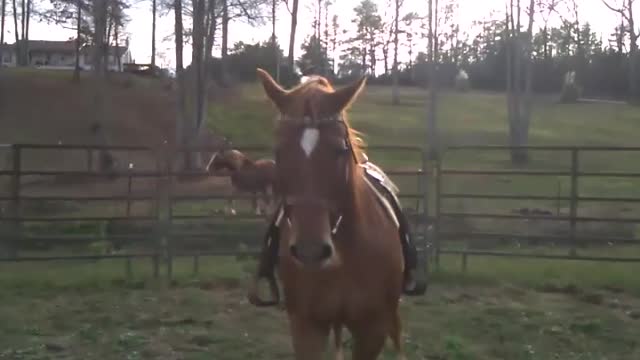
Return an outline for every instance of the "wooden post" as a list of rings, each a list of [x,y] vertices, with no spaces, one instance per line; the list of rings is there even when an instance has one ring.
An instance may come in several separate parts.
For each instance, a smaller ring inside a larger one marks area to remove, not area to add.
[[[87,154],[87,172],[92,172],[93,170],[93,149],[90,148],[86,150]]]
[[[19,256],[18,249],[22,231],[20,217],[21,213],[20,208],[20,190],[21,186],[20,182],[21,168],[21,149],[20,145],[13,144],[12,147],[12,168],[13,174],[11,175],[10,188],[9,188],[11,199],[8,206],[8,213],[10,220],[9,226],[10,230],[6,241],[7,253],[7,258],[16,258]]]
[[[435,174],[435,212],[433,228],[433,235],[435,251],[435,265],[437,269],[439,269],[440,263],[440,252],[441,248],[440,239],[440,223],[441,201],[441,186],[442,176],[441,172],[442,166],[441,161],[442,161],[439,155],[435,160],[436,165],[434,170]]]
[[[168,280],[173,280],[173,252],[172,235],[173,209],[172,194],[173,180],[174,178],[172,172],[172,158],[167,156],[166,162],[167,176],[166,203],[167,218],[166,218],[164,227],[165,231],[165,247],[167,260],[167,274]]]
[[[125,267],[126,277],[128,281],[131,281],[133,276],[132,269],[132,264],[131,257],[127,257],[125,261]]]
[[[156,202],[156,247],[154,257],[154,276],[157,276],[160,259],[165,259],[167,262],[167,274],[170,279],[172,275],[172,260],[170,254],[169,226],[168,226],[170,214],[170,183],[171,169],[168,149],[164,146],[162,150],[157,153],[157,166],[158,170]]]
[[[462,271],[463,273],[467,273],[468,260],[468,256],[466,252],[463,252],[462,255]]]
[[[423,213],[421,222],[423,223],[423,249],[424,272],[425,280],[428,281],[429,273],[429,265],[431,258],[432,247],[430,247],[429,230],[429,211],[428,192],[429,186],[428,162],[426,150],[421,152],[421,159],[422,175],[418,182],[422,184],[419,189],[423,196],[422,201]],[[420,210],[418,205],[417,212],[419,213]]]
[[[133,169],[133,165],[131,162],[128,167],[128,177],[127,190],[126,211],[126,216],[130,218],[131,212],[131,205],[132,185],[132,175],[131,173]]]
[[[159,258],[158,254],[154,254],[152,257],[152,266],[154,280],[159,278]]]
[[[199,274],[199,255],[195,254],[193,258],[193,275],[196,276]]]
[[[570,211],[570,241],[571,245],[570,254],[572,256],[577,256],[577,237],[576,239],[577,226],[578,198],[578,184],[579,162],[578,149],[575,148],[571,150],[571,188]]]

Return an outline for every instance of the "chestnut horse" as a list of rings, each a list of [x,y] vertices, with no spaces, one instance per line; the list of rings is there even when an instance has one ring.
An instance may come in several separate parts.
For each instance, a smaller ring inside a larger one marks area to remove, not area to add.
[[[363,155],[355,140],[355,132],[347,123],[345,110],[356,98],[365,85],[366,78],[335,91],[328,81],[321,77],[316,77],[290,90],[285,90],[265,71],[258,69],[258,75],[268,97],[278,110],[279,116],[275,132],[276,174],[277,183],[284,208],[277,221],[280,227],[278,274],[282,282],[295,358],[301,360],[324,359],[330,332],[333,328],[337,350],[336,358],[343,359],[341,333],[345,326],[351,333],[354,339],[352,360],[376,360],[384,347],[386,338],[390,337],[400,357],[404,358],[401,343],[401,320],[399,314],[399,302],[402,290],[404,265],[397,223],[380,201],[372,185],[367,180],[359,163]]]
[[[214,153],[209,162],[206,168],[208,172],[223,170],[227,170],[231,172],[232,196],[239,192],[247,192],[253,194],[252,203],[253,209],[257,215],[261,215],[258,196],[262,198],[265,214],[269,211],[274,189],[273,187],[275,180],[275,161],[268,159],[260,159],[253,161],[240,151],[232,149],[226,149]],[[234,202],[234,198],[229,198],[225,211],[235,215]]]

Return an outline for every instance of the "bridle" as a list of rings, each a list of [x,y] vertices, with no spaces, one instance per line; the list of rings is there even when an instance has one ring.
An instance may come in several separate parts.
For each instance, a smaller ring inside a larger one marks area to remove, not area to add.
[[[334,236],[338,233],[343,220],[343,215],[341,210],[334,214],[333,208],[328,200],[322,198],[311,196],[293,196],[282,194],[281,205],[277,214],[275,225],[279,227],[283,220],[286,220],[288,225],[291,226],[290,213],[290,208],[295,205],[300,204],[310,204],[327,209],[334,216],[330,216],[331,235]],[[359,161],[351,143],[349,137],[348,126],[341,114],[336,114],[329,116],[317,118],[307,115],[301,118],[280,114],[280,121],[286,123],[306,128],[319,128],[325,125],[332,124],[342,124],[345,128],[345,136],[343,140],[345,151],[349,152],[354,163],[358,165]],[[349,178],[349,165],[347,162],[345,172],[345,183]],[[276,159],[276,167],[278,162]]]

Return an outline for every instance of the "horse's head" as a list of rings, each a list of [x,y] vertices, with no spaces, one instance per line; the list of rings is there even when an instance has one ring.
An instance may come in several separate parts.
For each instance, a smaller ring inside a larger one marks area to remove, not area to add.
[[[353,133],[345,120],[345,110],[355,99],[364,86],[366,78],[335,91],[328,81],[321,77],[316,77],[288,91],[279,86],[267,72],[257,69],[267,95],[277,108],[280,114],[276,130],[276,171],[277,185],[285,203],[284,215],[286,223],[290,224],[289,248],[291,255],[304,265],[325,266],[337,263],[338,257],[333,241],[348,210],[353,194],[355,172],[359,171],[357,164],[360,154],[352,143]]]
[[[234,149],[222,149],[214,153],[210,159],[207,166],[207,171],[212,172],[216,172],[222,170],[227,170],[234,171],[239,169],[244,163],[248,161],[246,155],[239,151]]]

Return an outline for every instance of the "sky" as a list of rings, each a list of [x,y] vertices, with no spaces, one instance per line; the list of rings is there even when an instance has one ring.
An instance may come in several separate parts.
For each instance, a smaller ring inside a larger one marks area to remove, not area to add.
[[[136,4],[128,11],[131,20],[126,29],[130,42],[130,47],[133,57],[137,63],[149,63],[151,51],[150,41],[151,37],[151,0],[135,0]],[[577,0],[580,8],[581,22],[590,22],[594,31],[601,35],[605,43],[613,29],[619,22],[619,16],[607,9],[600,0]],[[462,30],[473,33],[471,24],[475,20],[480,20],[489,16],[492,10],[503,11],[506,0],[459,0],[454,20],[459,23]],[[172,67],[175,61],[173,38],[168,38],[173,31],[173,14],[158,18],[157,39],[157,61],[159,65]],[[230,36],[229,40],[230,48],[236,41],[253,42],[267,40],[271,33],[271,22],[257,28],[238,22],[232,22],[229,27]],[[29,36],[33,40],[65,40],[74,36],[74,32],[55,25],[32,22]],[[296,42],[296,55],[300,53],[300,45],[312,31],[313,12],[310,7],[317,2],[313,0],[300,0],[298,27]],[[353,17],[353,9],[360,0],[335,0],[329,11],[330,17],[337,13],[341,28],[350,28]],[[279,41],[286,54],[289,40],[290,16],[283,3],[278,10],[276,32]],[[427,13],[428,0],[406,0],[401,13],[413,11],[423,14]],[[13,19],[8,16],[4,40],[12,43],[14,35],[10,32],[13,24]],[[388,0],[374,0],[378,5],[379,12],[391,11]],[[187,65],[190,61],[191,53],[190,47],[186,46],[184,56]],[[406,51],[400,53],[400,61],[409,60]],[[416,44],[416,52],[426,47],[426,42]],[[551,22],[558,22],[560,18],[556,16]],[[621,0],[610,0],[614,3]],[[447,0],[440,0],[441,4]]]

